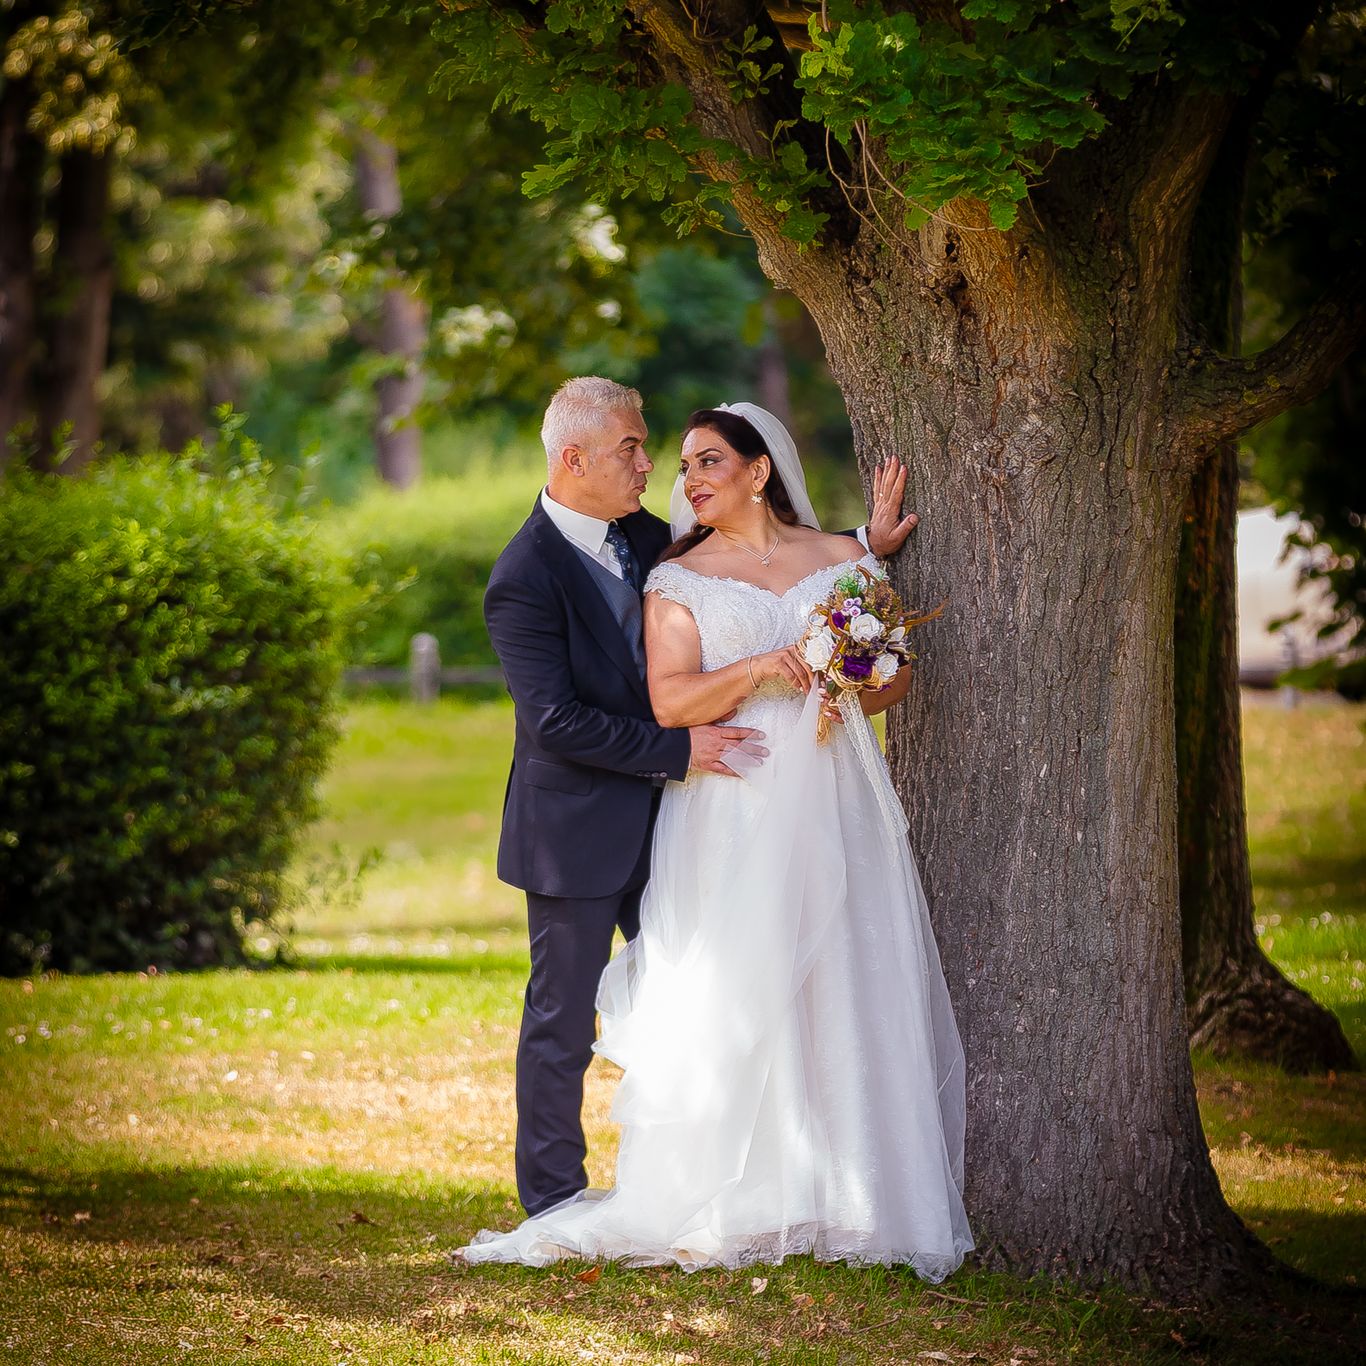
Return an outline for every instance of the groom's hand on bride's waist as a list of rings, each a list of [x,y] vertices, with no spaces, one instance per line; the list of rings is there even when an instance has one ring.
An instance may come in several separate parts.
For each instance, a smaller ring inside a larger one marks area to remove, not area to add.
[[[769,751],[760,743],[765,737],[764,733],[754,729],[717,724],[689,727],[691,747],[690,769],[730,776],[739,776],[737,769],[751,768],[768,756]],[[737,764],[733,769],[726,761],[728,755]]]

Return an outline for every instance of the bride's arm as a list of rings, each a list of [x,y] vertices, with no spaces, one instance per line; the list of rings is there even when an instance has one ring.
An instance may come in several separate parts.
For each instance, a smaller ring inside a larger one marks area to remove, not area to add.
[[[865,689],[858,694],[861,707],[865,715],[872,716],[883,712],[904,699],[909,690],[911,679],[911,668],[907,665],[902,665],[886,688],[876,691]]]
[[[649,692],[656,719],[662,727],[677,728],[707,724],[728,715],[769,678],[783,678],[799,691],[808,690],[811,674],[793,647],[743,659],[719,669],[703,672],[701,665],[700,638],[694,618],[687,608],[652,591],[645,595],[644,624]]]

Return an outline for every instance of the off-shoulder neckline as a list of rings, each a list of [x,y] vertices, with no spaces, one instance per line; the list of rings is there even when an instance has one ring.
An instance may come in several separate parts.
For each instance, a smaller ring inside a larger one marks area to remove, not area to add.
[[[873,557],[869,553],[862,556],[841,561],[817,568],[801,578],[780,593],[751,581],[731,576],[704,574],[676,561],[669,561],[653,570],[651,574],[672,568],[685,572],[700,580],[743,585],[781,601],[814,578],[832,570],[860,564]],[[651,591],[647,578],[646,591]]]

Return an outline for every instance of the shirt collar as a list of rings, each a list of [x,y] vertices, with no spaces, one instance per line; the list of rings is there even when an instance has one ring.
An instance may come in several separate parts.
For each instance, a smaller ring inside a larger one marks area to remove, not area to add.
[[[596,555],[600,553],[606,538],[610,523],[567,507],[553,499],[546,488],[542,490],[541,503],[546,513],[561,532]]]

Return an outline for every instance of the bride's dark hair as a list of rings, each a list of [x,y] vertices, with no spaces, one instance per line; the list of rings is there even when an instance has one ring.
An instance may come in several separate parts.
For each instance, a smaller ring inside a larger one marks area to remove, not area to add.
[[[770,459],[770,475],[764,487],[764,493],[775,516],[786,525],[799,525],[800,520],[764,441],[757,429],[746,418],[732,412],[716,409],[702,409],[692,413],[682,433],[682,440],[696,429],[715,430],[748,464],[767,454]],[[658,564],[679,557],[708,537],[714,529],[699,523],[671,544],[659,557]]]

